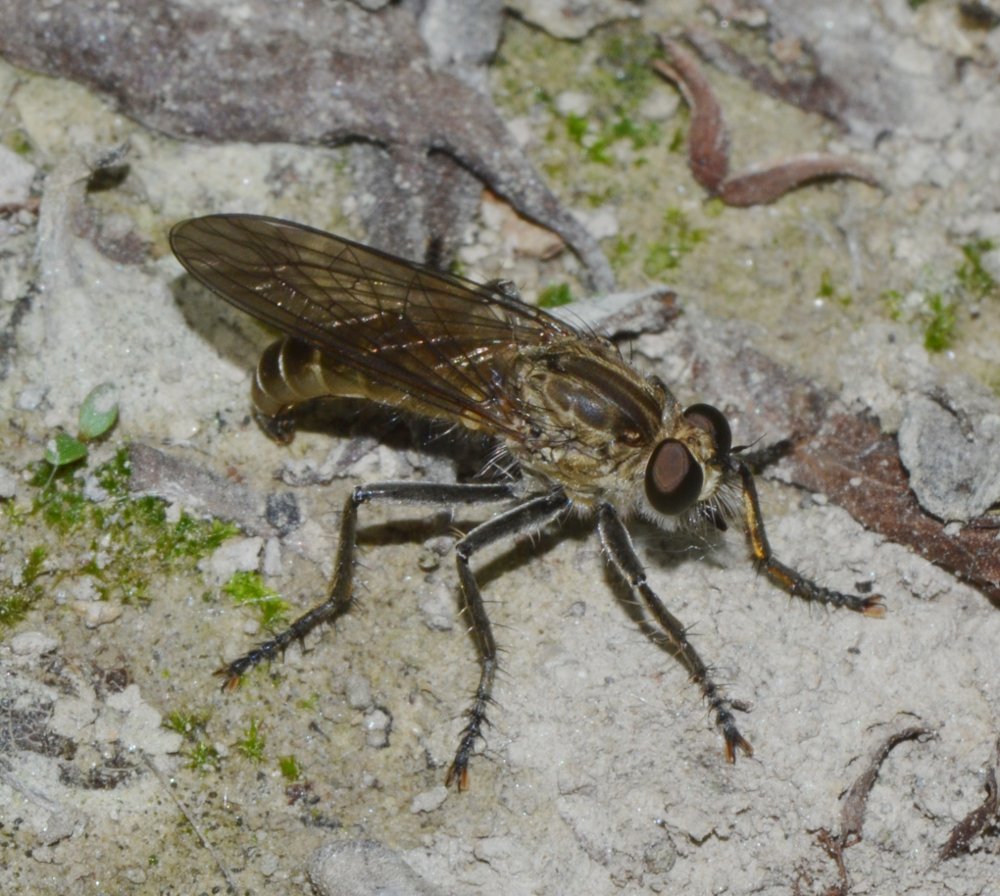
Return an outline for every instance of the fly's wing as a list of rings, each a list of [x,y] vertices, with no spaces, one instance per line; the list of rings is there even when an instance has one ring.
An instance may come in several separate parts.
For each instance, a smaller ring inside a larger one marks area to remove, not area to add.
[[[278,219],[246,215],[216,215],[187,220],[173,227],[169,239],[176,257],[196,279],[240,309],[290,335],[303,340],[380,385],[414,397],[449,419],[477,420],[495,431],[512,431],[515,412],[502,388],[521,346],[545,344],[576,335],[574,330],[551,316],[491,288],[419,265],[322,231]]]

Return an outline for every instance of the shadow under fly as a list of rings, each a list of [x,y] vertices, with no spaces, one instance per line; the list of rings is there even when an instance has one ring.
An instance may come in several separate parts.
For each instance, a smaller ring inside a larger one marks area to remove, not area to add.
[[[480,678],[446,783],[467,788],[469,760],[484,728],[497,668],[497,645],[470,560],[481,548],[576,514],[593,522],[607,560],[699,688],[724,739],[727,760],[753,751],[734,721],[735,704],[717,684],[678,620],[651,588],[624,521],[636,515],[666,529],[696,525],[725,528],[728,520],[741,520],[757,565],[773,582],[797,597],[878,617],[885,613],[881,597],[840,593],[809,580],[774,557],[766,537],[753,478],[722,412],[705,403],[682,408],[664,383],[629,366],[613,344],[524,303],[502,284],[477,284],[299,224],[260,216],[215,214],[175,225],[169,238],[175,255],[196,279],[234,305],[286,334],[262,353],[252,386],[256,417],[270,435],[286,442],[291,436],[291,412],[304,401],[328,395],[362,398],[495,439],[492,467],[509,474],[500,481],[468,483],[390,482],[355,486],[344,506],[333,578],[326,599],[277,634],[219,670],[230,690],[250,668],[281,653],[289,644],[346,612],[351,604],[358,508],[372,502],[458,506],[491,502],[503,507],[458,540],[455,551],[464,607],[480,657]]]

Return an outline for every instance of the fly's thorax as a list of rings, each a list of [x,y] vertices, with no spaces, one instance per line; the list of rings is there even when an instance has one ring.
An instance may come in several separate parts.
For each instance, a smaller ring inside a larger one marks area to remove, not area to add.
[[[620,489],[636,476],[662,423],[665,406],[672,399],[660,382],[647,379],[626,364],[613,346],[603,341],[574,339],[524,352],[519,359],[511,384],[522,422],[520,437],[508,443],[511,451],[529,473],[562,484],[571,498],[586,503]]]

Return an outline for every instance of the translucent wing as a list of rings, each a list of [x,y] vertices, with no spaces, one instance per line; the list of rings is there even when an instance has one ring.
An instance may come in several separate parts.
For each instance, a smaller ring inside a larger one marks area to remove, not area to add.
[[[415,396],[447,417],[478,418],[502,431],[511,423],[509,398],[501,392],[520,347],[549,343],[579,334],[562,322],[493,288],[437,271],[309,227],[277,219],[247,215],[215,215],[183,221],[172,229],[169,242],[177,258],[196,279],[237,307],[288,334],[305,341],[381,385]]]

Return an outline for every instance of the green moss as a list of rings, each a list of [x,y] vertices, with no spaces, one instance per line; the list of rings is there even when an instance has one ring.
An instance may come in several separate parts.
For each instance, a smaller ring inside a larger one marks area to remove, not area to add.
[[[22,574],[22,580],[25,585],[32,585],[43,571],[44,562],[48,555],[48,550],[42,546],[38,546],[33,549],[30,552]]]
[[[616,237],[608,253],[609,262],[616,270],[624,268],[631,260],[634,254],[636,246],[637,238],[635,234],[631,234],[627,236],[620,236]]]
[[[817,296],[821,298],[832,298],[834,295],[834,289],[831,275],[829,269],[824,269],[821,273],[821,279],[819,287],[817,291]]]
[[[252,718],[236,746],[239,752],[252,762],[260,762],[264,760],[266,743],[261,731],[261,724],[259,719]]]
[[[968,317],[962,311],[967,305],[990,297],[1000,297],[1000,286],[983,264],[983,255],[996,250],[996,244],[990,239],[976,239],[959,247],[964,259],[953,271],[950,277],[937,277],[935,286],[926,291],[923,307],[912,316],[923,325],[923,344],[929,352],[940,352],[953,347],[957,338],[960,322]]]
[[[258,612],[262,626],[269,628],[284,624],[289,606],[277,592],[265,585],[260,574],[252,571],[237,571],[223,587],[223,591],[231,597],[237,605],[252,605]]]
[[[24,562],[21,572],[20,583],[5,586],[0,592],[0,626],[10,626],[21,620],[44,593],[40,579],[45,571],[45,561],[48,556],[48,549],[43,546],[36,546],[30,550]]]
[[[30,484],[37,489],[32,504],[32,514],[40,516],[46,525],[64,535],[77,527],[84,521],[88,503],[83,495],[83,482],[76,474],[76,464],[54,465],[45,460],[33,465]]]
[[[649,248],[643,262],[643,272],[651,278],[659,278],[666,272],[679,266],[683,257],[692,251],[705,237],[707,231],[692,226],[684,212],[677,208],[667,208],[663,216],[659,238]]]
[[[18,585],[0,585],[0,625],[9,625],[20,620],[33,604],[65,580],[89,576],[101,600],[117,599],[127,603],[149,600],[151,576],[193,570],[196,563],[240,530],[233,524],[216,520],[199,520],[183,512],[176,522],[169,521],[165,501],[151,497],[132,498],[128,491],[128,448],[120,447],[111,460],[90,470],[82,457],[73,463],[54,465],[44,460],[30,466],[30,486],[35,489],[29,510],[6,513],[20,527],[32,520],[42,523],[41,544],[25,544],[21,579]],[[58,541],[61,562],[56,569],[45,571],[44,564],[49,549],[44,543],[45,529]]]
[[[629,141],[635,151],[658,145],[663,136],[660,127],[656,122],[651,121],[640,125],[628,117],[621,117],[611,124],[604,139],[608,145],[616,141],[623,140]],[[640,157],[636,159],[635,165],[645,165],[645,159]]]
[[[988,239],[979,239],[961,246],[961,250],[965,260],[956,270],[956,278],[961,286],[972,298],[979,299],[991,295],[995,297],[1000,296],[1000,290],[996,281],[990,273],[982,265],[982,255],[993,251],[997,248],[995,243]]]
[[[293,783],[297,781],[301,778],[302,770],[301,766],[296,757],[292,755],[279,757],[279,769],[282,776],[288,782]]]
[[[20,588],[4,588],[0,593],[0,626],[10,626],[22,620],[32,606],[42,595],[41,589],[31,586]]]
[[[608,202],[610,190],[626,175],[621,169],[648,164],[641,152],[648,147],[659,153],[663,137],[660,124],[645,117],[641,103],[652,90],[662,87],[648,64],[657,50],[655,39],[634,25],[611,26],[602,41],[571,42],[558,40],[539,31],[512,22],[495,73],[500,77],[494,94],[510,116],[529,116],[537,120],[548,116],[549,124],[541,123],[546,151],[535,161],[554,184],[569,181],[568,189],[581,201],[594,206]],[[586,97],[586,110],[564,111],[556,100],[566,92]],[[612,151],[620,143],[628,143],[632,156]],[[628,160],[624,166],[618,160]]]
[[[185,753],[188,759],[189,768],[201,771],[210,771],[217,768],[220,758],[217,750],[206,738],[206,730],[210,715],[209,711],[181,709],[170,712],[164,721],[163,726],[181,735],[190,746]]]
[[[706,200],[702,206],[702,212],[709,218],[719,218],[724,214],[727,208],[726,204],[719,197],[713,197]]]
[[[101,465],[95,472],[95,479],[103,490],[107,492],[112,499],[122,499],[127,498],[131,471],[127,450],[119,449],[112,460]]]
[[[655,145],[659,145],[662,141],[662,131],[660,127],[654,120],[640,124],[627,116],[622,116],[612,123],[610,130],[611,136],[617,140],[628,140],[635,149],[642,149]]]
[[[512,21],[495,67],[501,74],[503,90],[510,95],[507,99],[519,98],[526,103],[547,103],[564,90],[572,89],[594,98],[599,105],[620,109],[636,109],[659,81],[650,68],[650,60],[659,53],[656,38],[636,23],[619,24],[606,29],[604,39],[595,47],[595,43],[559,40],[538,29]],[[522,77],[528,67],[535,72],[543,71],[548,77],[528,80]],[[519,112],[528,111],[523,105]]]
[[[817,290],[817,297],[828,301],[835,302],[846,308],[853,304],[853,299],[850,293],[846,292],[842,292],[837,289],[834,283],[833,277],[829,269],[824,268],[821,272],[820,279],[820,284]]]
[[[946,301],[940,293],[933,293],[926,298],[927,312],[927,321],[924,332],[924,347],[931,352],[940,352],[950,347],[953,341],[956,322],[956,303]]]
[[[879,297],[886,309],[887,316],[893,321],[900,321],[903,311],[903,294],[898,290],[894,289],[890,289],[882,292]]]
[[[1000,285],[983,264],[983,256],[998,249],[996,243],[988,239],[976,239],[959,247],[964,260],[950,271],[946,272],[928,267],[920,276],[912,287],[913,294],[924,294],[922,303],[906,302],[902,290],[892,289],[882,292],[880,296],[889,319],[922,328],[924,348],[935,353],[954,347],[964,323],[970,319],[969,307],[982,300],[995,297],[1000,299]]]
[[[684,152],[686,144],[685,137],[685,131],[681,128],[676,128],[673,133],[670,141],[667,147],[668,151],[675,154]]]
[[[611,165],[615,162],[611,152],[612,145],[620,141],[628,141],[634,150],[640,150],[659,143],[662,138],[660,126],[655,122],[637,123],[633,118],[623,114],[603,123],[598,120],[592,121],[583,116],[570,113],[565,118],[566,133],[573,142],[584,149],[587,161],[603,165]],[[644,164],[644,159],[638,158],[635,164]]]
[[[568,304],[572,302],[572,296],[569,284],[565,283],[561,283],[548,286],[541,291],[538,298],[538,306],[544,308],[552,308]]]
[[[200,735],[204,735],[210,715],[208,711],[175,710],[169,713],[163,723],[163,727],[182,735],[186,740],[197,742]]]
[[[22,156],[27,156],[31,154],[33,149],[30,139],[24,131],[19,129],[15,129],[8,132],[4,142],[16,154]]]
[[[565,123],[566,133],[573,142],[582,145],[588,131],[588,120],[584,116],[571,113],[565,117]]]
[[[157,513],[158,519],[162,518],[165,528],[158,538],[157,545],[160,556],[167,561],[181,558],[200,559],[216,550],[224,541],[238,533],[238,527],[234,524],[213,519],[205,521],[196,519],[184,512],[174,525],[165,524],[165,508],[161,505],[159,509],[163,514]]]
[[[607,91],[611,99],[622,107],[632,109],[636,108],[659,82],[650,65],[651,60],[660,53],[656,38],[637,24],[629,24],[616,29],[608,30],[601,47],[598,70],[595,76],[602,88]]]
[[[198,741],[187,755],[189,760],[188,764],[191,769],[202,771],[210,771],[218,767],[219,755],[215,747],[210,744],[203,741]]]

